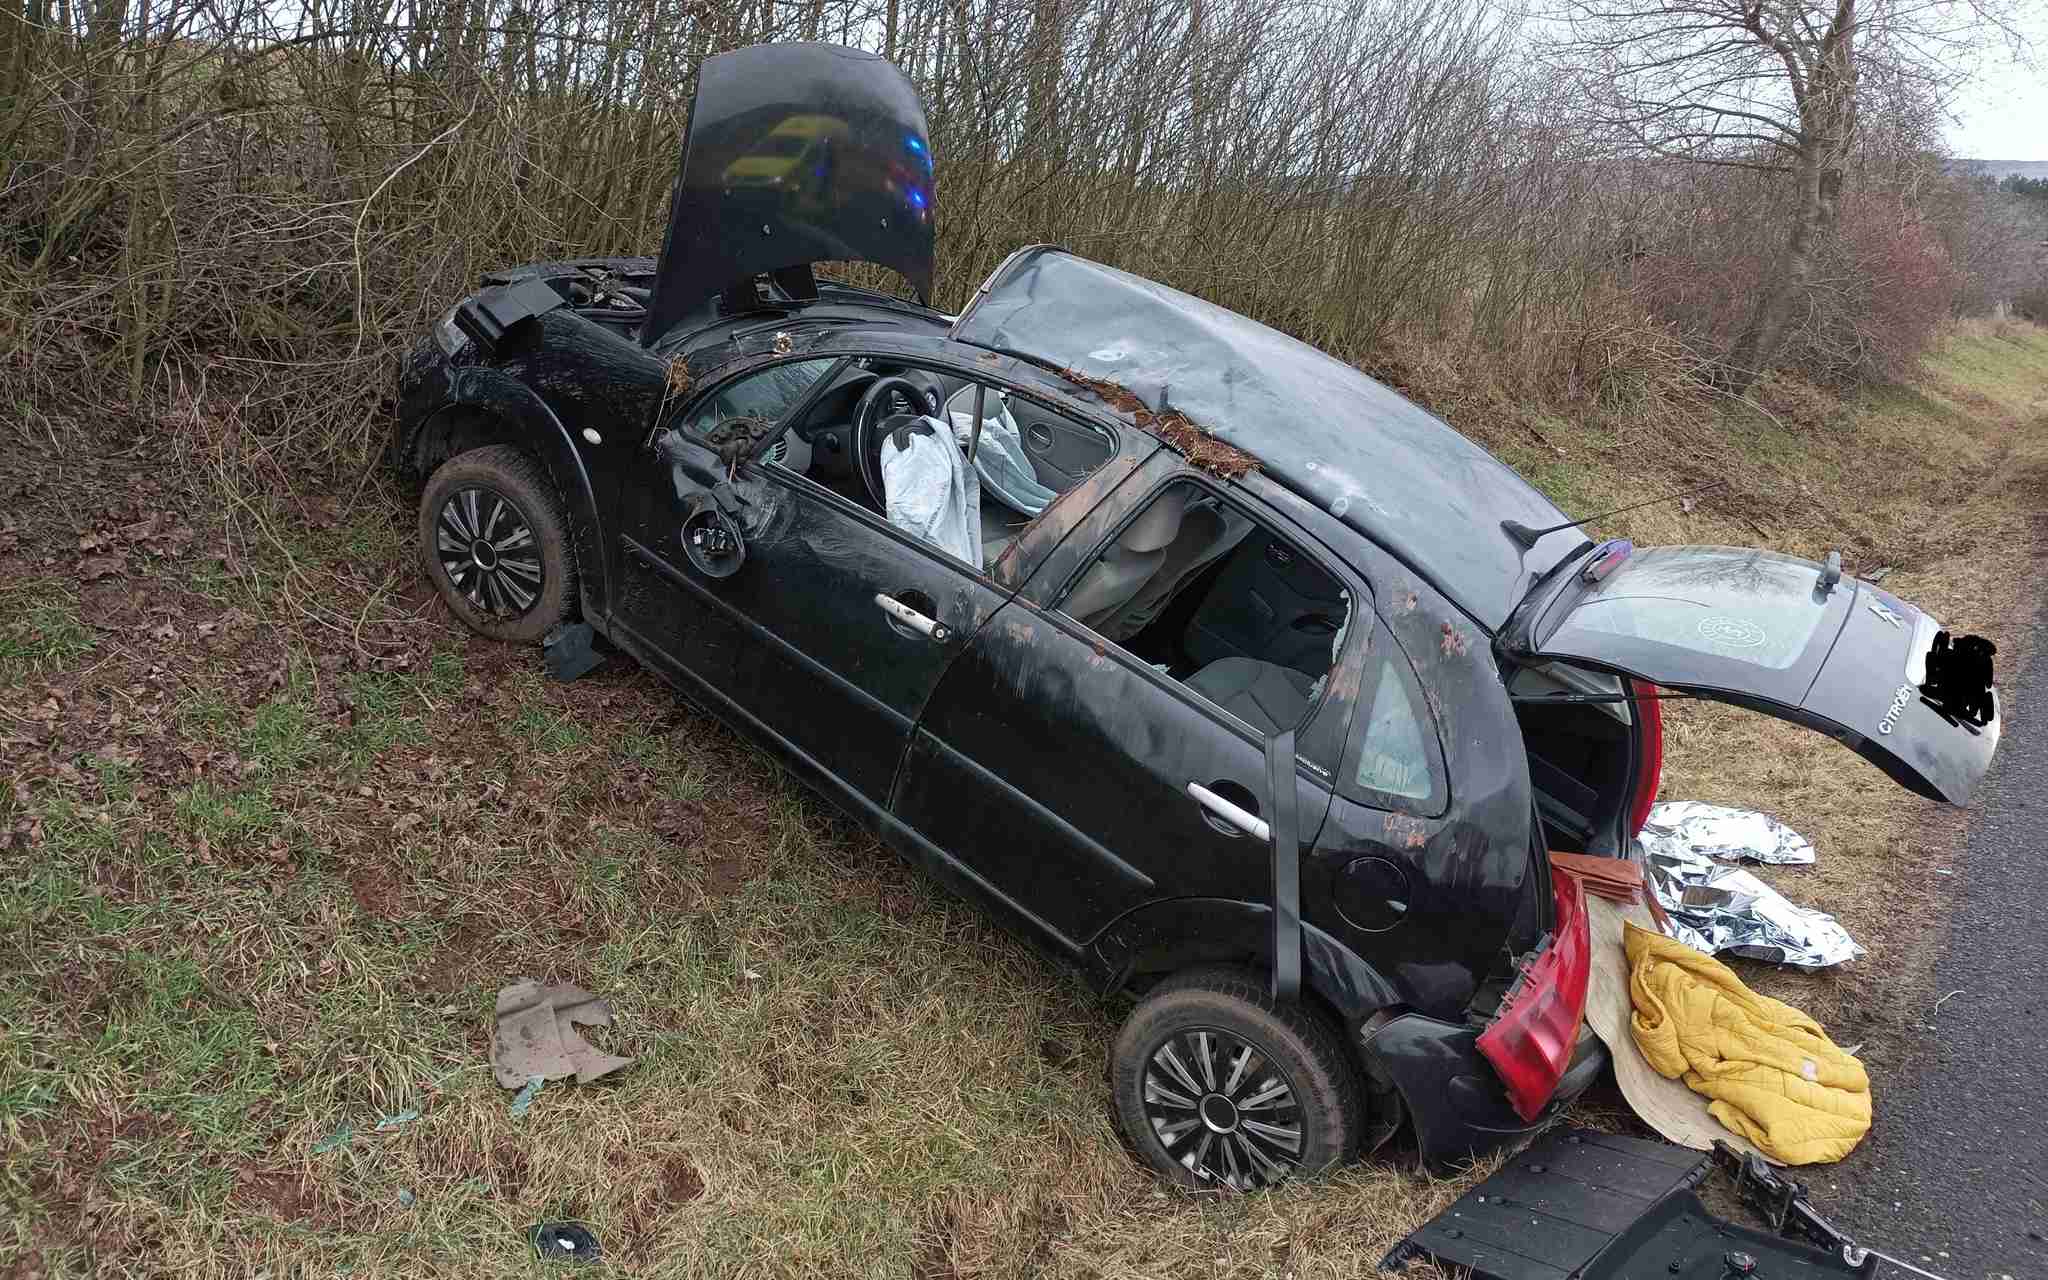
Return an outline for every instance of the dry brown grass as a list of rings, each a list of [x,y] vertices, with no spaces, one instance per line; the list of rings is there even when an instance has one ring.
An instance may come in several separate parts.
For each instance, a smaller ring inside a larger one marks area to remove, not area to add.
[[[1470,1185],[1421,1177],[1404,1154],[1271,1195],[1219,1201],[1166,1194],[1120,1150],[1105,1108],[1103,1049],[1120,1015],[838,820],[749,748],[619,662],[571,686],[544,681],[531,655],[467,639],[431,601],[406,550],[411,523],[397,494],[246,483],[229,410],[181,422],[185,466],[164,466],[159,438],[109,432],[92,451],[22,445],[0,493],[0,745],[11,775],[0,806],[9,875],[0,879],[0,1273],[460,1275],[526,1273],[521,1229],[553,1215],[591,1219],[627,1273],[690,1275],[1362,1275],[1394,1240]],[[2008,672],[2035,518],[2024,484],[2041,465],[2048,334],[1966,332],[1937,359],[1926,385],[1778,433],[1744,425],[1740,412],[1628,437],[1611,423],[1536,422],[1579,509],[1726,467],[1745,485],[1685,513],[1646,511],[1623,527],[1641,538],[1775,542],[1812,553],[1840,533],[1812,511],[1852,512],[1877,545],[1926,548],[1887,584],[1999,639]],[[1769,724],[1695,707],[1674,718],[1669,794],[1766,806],[1817,841],[1820,867],[1773,874],[1796,899],[1836,910],[1873,953],[1854,973],[1773,985],[1844,1027],[1891,1035],[1940,903],[1912,873],[1943,861],[1931,813],[1842,751]],[[516,1121],[485,1065],[492,990],[522,974],[603,991],[619,1013],[606,1045],[639,1060],[611,1082],[550,1088]],[[1774,506],[1759,477],[1815,486],[1818,504]],[[1464,416],[1513,452],[1532,424]],[[1986,477],[1984,491],[1934,521],[1963,476]],[[408,1107],[422,1118],[382,1133],[375,1122]],[[317,1155],[312,1147],[347,1124],[353,1140]]]

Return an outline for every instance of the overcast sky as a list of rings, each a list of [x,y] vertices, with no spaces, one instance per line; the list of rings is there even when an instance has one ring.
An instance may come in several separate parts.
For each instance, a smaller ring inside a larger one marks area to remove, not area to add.
[[[2025,28],[2043,65],[2032,69],[1988,59],[1957,105],[1960,120],[1948,130],[1948,140],[1956,156],[1983,159],[2048,161],[2048,5],[2035,0]]]

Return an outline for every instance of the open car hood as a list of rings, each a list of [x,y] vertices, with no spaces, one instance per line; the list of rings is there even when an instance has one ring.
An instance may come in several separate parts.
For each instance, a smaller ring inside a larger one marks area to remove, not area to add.
[[[953,337],[1119,384],[1157,412],[1167,403],[1208,433],[1255,456],[1266,473],[1379,543],[1489,628],[1497,631],[1519,599],[1519,588],[1582,541],[1572,530],[1550,534],[1527,553],[1501,530],[1503,519],[1543,528],[1571,520],[1526,481],[1446,423],[1347,363],[1246,317],[1155,282],[1043,246],[1019,251],[998,268],[954,326]]]
[[[1992,681],[1993,645],[1979,637],[1952,635],[1928,614],[1883,590],[1811,561],[1761,550],[1709,546],[1671,546],[1635,551],[1598,581],[1586,581],[1592,570],[1578,572],[1525,629],[1507,640],[1522,655],[1590,664],[1671,688],[1743,706],[1819,730],[1846,744],[1902,785],[1929,798],[1962,805],[1990,765],[2002,728]]]
[[[729,285],[766,273],[827,261],[862,261],[889,267],[907,278],[925,299],[931,292],[934,255],[933,174],[928,129],[920,100],[902,72],[877,55],[825,43],[756,45],[707,59],[701,65],[643,339],[649,345]]]

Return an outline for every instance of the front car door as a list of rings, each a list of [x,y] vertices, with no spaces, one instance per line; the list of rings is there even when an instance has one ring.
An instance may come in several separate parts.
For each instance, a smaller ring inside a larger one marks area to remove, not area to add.
[[[762,441],[763,456],[734,465],[732,491],[745,513],[745,559],[731,576],[711,577],[685,554],[680,535],[691,487],[650,456],[646,479],[627,495],[621,594],[611,624],[624,644],[657,662],[780,746],[809,775],[870,813],[883,808],[910,729],[942,673],[1007,596],[983,571],[937,551],[866,508],[774,461],[780,438]],[[755,417],[788,416],[837,364],[832,359],[774,365],[706,395],[675,430],[700,433],[719,422],[726,408]]]

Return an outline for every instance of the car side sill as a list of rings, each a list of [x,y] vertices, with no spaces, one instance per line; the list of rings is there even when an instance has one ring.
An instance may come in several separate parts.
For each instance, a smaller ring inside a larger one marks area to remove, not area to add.
[[[1085,949],[885,809],[845,785],[822,764],[744,709],[718,688],[678,664],[615,616],[604,629],[607,638],[659,675],[697,698],[716,718],[776,751],[802,781],[862,819],[900,853],[911,857],[956,893],[981,899],[1031,930],[1031,938],[1064,959],[1079,963]]]

